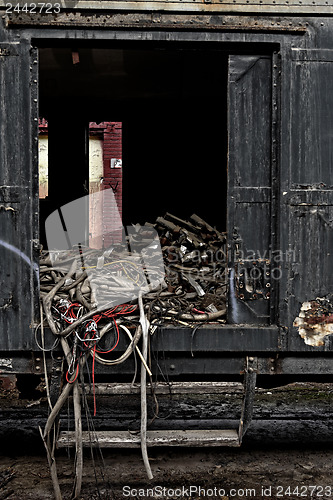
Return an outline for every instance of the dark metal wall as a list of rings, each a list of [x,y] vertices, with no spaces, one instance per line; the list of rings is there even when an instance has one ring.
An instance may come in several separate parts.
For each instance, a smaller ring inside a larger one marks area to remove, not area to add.
[[[255,14],[251,18],[238,15],[221,17],[210,13],[206,18],[211,29],[203,28],[204,14],[181,13],[172,21],[170,13],[160,13],[158,27],[155,18],[143,12],[140,16],[146,16],[144,27],[137,26],[135,14],[131,12],[124,28],[111,17],[109,28],[106,20],[101,30],[99,15],[91,15],[85,26],[79,13],[80,23],[73,29],[63,14],[61,24],[47,25],[44,20],[31,16],[4,26],[6,19],[1,19],[0,92],[0,210],[1,238],[8,246],[0,246],[1,268],[0,310],[0,351],[36,350],[31,326],[34,322],[38,288],[34,269],[27,262],[35,260],[38,241],[38,204],[36,144],[37,134],[37,74],[37,46],[97,44],[107,47],[124,44],[157,44],[179,47],[183,44],[221,46],[230,54],[229,91],[230,162],[229,167],[229,237],[249,249],[254,246],[261,252],[279,250],[283,256],[292,251],[292,259],[284,257],[278,265],[282,275],[275,282],[269,300],[253,300],[251,314],[241,314],[240,322],[247,322],[246,327],[226,326],[208,336],[215,352],[273,352],[328,351],[332,348],[329,338],[323,347],[313,348],[305,345],[293,324],[302,303],[332,291],[332,217],[333,95],[331,88],[333,73],[333,20],[329,17],[286,17],[273,15],[260,20],[260,27]],[[181,335],[172,335],[164,344],[165,351],[189,340]],[[197,334],[191,344],[194,349],[201,350]],[[23,252],[21,256],[9,249],[8,244]],[[242,87],[245,83],[251,90],[247,95]],[[255,320],[259,316],[265,320]]]
[[[0,283],[0,328],[1,348],[6,350],[29,349],[32,345],[31,322],[33,308],[36,302],[36,293],[38,285],[38,266],[33,264],[35,251],[38,244],[38,211],[36,207],[36,188],[38,190],[38,173],[31,170],[38,146],[32,142],[32,100],[37,98],[37,94],[33,97],[31,91],[31,73],[30,69],[31,49],[30,41],[16,37],[11,33],[2,32],[0,67],[0,166]]]

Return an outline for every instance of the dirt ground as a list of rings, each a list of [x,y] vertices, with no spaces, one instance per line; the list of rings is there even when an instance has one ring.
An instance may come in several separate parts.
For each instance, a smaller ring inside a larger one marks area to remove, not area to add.
[[[173,449],[169,448],[149,449],[149,455],[154,479],[149,481],[146,476],[139,450],[121,450],[103,451],[103,460],[97,456],[93,462],[87,449],[85,453],[82,500],[155,498],[162,499],[239,499],[243,498],[262,499],[297,499],[304,498],[333,499],[333,452],[332,413],[333,385],[314,384],[307,386],[297,384],[286,389],[258,390],[254,419],[241,448]],[[41,500],[54,498],[46,457],[39,447],[25,441],[21,448],[16,446],[12,450],[6,445],[0,458],[0,499],[19,500]],[[73,456],[69,457],[65,451],[59,451],[57,457],[58,475],[64,499],[70,499],[73,480]]]
[[[333,498],[333,453],[331,449],[296,448],[274,446],[270,448],[254,448],[207,450],[162,450],[150,452],[151,467],[155,478],[151,481],[147,480],[143,467],[140,454],[131,452],[104,453],[104,467],[96,463],[97,487],[92,461],[86,457],[81,499],[161,498],[166,499],[186,498],[190,499],[217,498],[228,499],[232,498],[275,499],[317,498],[328,499]],[[0,499],[42,500],[53,498],[52,486],[45,457],[39,456],[0,457],[0,477],[3,482],[0,492]],[[70,498],[71,488],[73,481],[72,460],[62,456],[57,459],[60,484],[65,498]]]

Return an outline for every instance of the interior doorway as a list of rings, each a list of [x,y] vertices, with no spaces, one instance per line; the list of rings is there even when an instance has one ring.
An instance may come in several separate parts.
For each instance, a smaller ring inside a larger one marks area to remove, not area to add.
[[[99,147],[91,135],[91,124],[95,124],[96,138],[100,125],[106,123],[121,123],[121,153],[103,159],[104,168],[102,184],[107,181],[115,193],[119,210],[124,225],[153,222],[167,211],[185,219],[195,212],[221,231],[226,231],[227,147],[227,53],[220,50],[213,50],[158,46],[141,48],[129,46],[106,48],[74,47],[40,48],[40,94],[39,99],[40,115],[48,124],[48,193],[41,200],[40,218],[41,240],[44,245],[43,225],[47,216],[60,206],[85,195],[92,189],[91,159],[91,151]]]

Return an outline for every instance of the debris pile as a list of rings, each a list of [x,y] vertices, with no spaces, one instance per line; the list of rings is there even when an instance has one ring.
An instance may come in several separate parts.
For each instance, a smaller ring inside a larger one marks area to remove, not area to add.
[[[149,321],[157,323],[181,320],[215,320],[224,316],[226,312],[226,293],[227,289],[226,268],[226,234],[219,232],[195,214],[187,222],[168,213],[163,217],[157,217],[155,224],[147,223],[143,226],[134,226],[130,238],[131,248],[135,242],[135,252],[131,252],[122,243],[116,244],[104,251],[87,248],[75,248],[70,251],[54,252],[52,258],[48,252],[43,252],[40,261],[40,289],[42,298],[56,287],[52,307],[57,320],[72,322],[73,316],[73,308],[77,308],[75,319],[84,313],[104,306],[133,302],[141,291]],[[67,278],[60,287],[59,283],[75,258],[77,262],[77,268],[72,276]],[[158,233],[161,247],[146,243],[153,241],[148,228],[152,228]],[[161,250],[163,255],[163,265],[158,261]],[[66,318],[67,312],[71,314],[71,318]],[[149,283],[147,283],[147,271],[149,276]]]
[[[159,235],[166,269],[167,292],[163,292],[167,303],[174,304],[174,308],[185,313],[188,320],[193,312],[196,317],[201,314],[214,313],[214,319],[225,315],[226,310],[225,306],[227,289],[226,266],[226,233],[221,233],[195,214],[191,215],[190,220],[182,220],[166,212],[164,217],[158,217],[154,226]]]

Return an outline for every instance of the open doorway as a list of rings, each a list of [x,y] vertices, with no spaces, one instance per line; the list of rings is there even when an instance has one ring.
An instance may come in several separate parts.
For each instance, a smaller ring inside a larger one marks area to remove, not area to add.
[[[270,273],[265,257],[272,245],[272,189],[273,169],[272,154],[274,143],[272,125],[272,55],[269,47],[257,54],[239,47],[232,53],[229,48],[209,44],[196,46],[143,42],[139,44],[123,43],[109,48],[84,46],[40,48],[40,114],[49,122],[49,160],[48,213],[74,200],[81,199],[90,192],[89,124],[121,123],[121,153],[108,157],[106,165],[103,152],[103,185],[109,189],[116,201],[113,205],[124,227],[153,226],[159,234],[166,266],[177,268],[178,281],[169,286],[172,294],[185,283],[185,295],[189,289],[201,300],[193,309],[206,313],[211,304],[203,304],[202,296],[221,298],[224,305],[218,304],[218,311],[227,310],[229,323],[268,324],[273,315],[270,303],[274,289],[269,281]],[[105,231],[105,219],[111,211],[87,206],[82,209],[91,220],[97,214],[94,230],[86,224],[86,234]],[[198,277],[200,288],[185,276],[191,266]],[[103,248],[111,246],[111,240],[103,239]],[[41,229],[47,215],[41,210]],[[253,231],[254,220],[261,231]]]
[[[101,227],[111,223],[103,212],[103,207],[98,201],[98,196],[93,196],[105,189],[113,188],[119,207],[121,207],[121,189],[117,192],[122,183],[122,122],[104,122],[100,123],[88,122],[88,177],[84,185],[85,193],[91,195],[89,204],[87,208],[88,224],[86,241],[90,248],[102,248],[109,243],[102,240]],[[61,199],[61,195],[51,189],[49,194],[49,131],[47,119],[39,118],[39,192],[41,221],[40,238],[42,244],[45,249],[47,245],[44,223],[46,218],[57,205],[57,201]]]
[[[84,287],[90,299],[80,301],[88,309],[98,302],[97,294],[101,291],[110,298],[110,293],[125,300],[118,290],[110,290],[109,282],[105,284],[105,274],[127,291],[144,281],[148,265],[148,289],[152,290],[152,283],[186,297],[185,303],[177,303],[184,314],[202,314],[206,317],[221,318],[226,315],[227,278],[226,237],[227,171],[227,103],[228,57],[224,51],[147,45],[140,49],[132,47],[113,48],[61,47],[40,49],[40,120],[48,129],[48,180],[47,195],[40,200],[41,243],[54,255],[60,250],[74,250],[79,252],[80,269],[98,276],[98,285],[90,278],[90,286]],[[92,249],[103,250],[92,263]],[[46,220],[48,225],[48,238],[42,233]],[[145,269],[144,275],[138,271],[143,259]],[[134,253],[141,263],[131,262]],[[44,171],[40,161],[40,182]],[[113,272],[114,264],[121,267]],[[100,192],[101,196],[89,196]]]
[[[227,55],[219,50],[208,50],[169,48],[159,46],[152,48],[83,48],[64,47],[40,49],[40,115],[48,125],[48,160],[49,177],[47,198],[41,198],[40,222],[42,243],[45,244],[43,224],[47,216],[58,206],[85,195],[99,179],[92,178],[91,156],[98,146],[98,136],[104,123],[121,124],[121,148],[108,157],[105,149],[102,153],[104,167],[100,173],[101,183],[113,189],[124,225],[151,222],[168,211],[184,220],[195,213],[220,230],[225,232],[226,222],[227,148]]]

